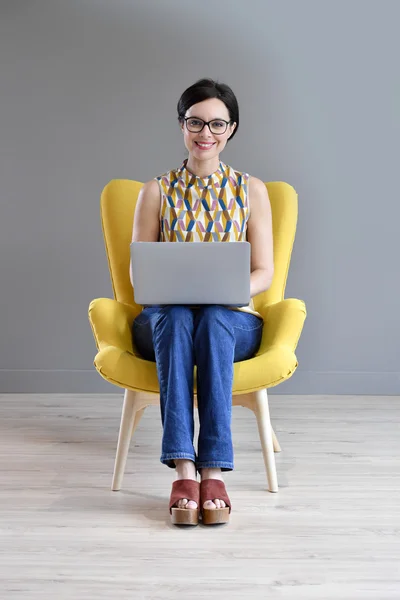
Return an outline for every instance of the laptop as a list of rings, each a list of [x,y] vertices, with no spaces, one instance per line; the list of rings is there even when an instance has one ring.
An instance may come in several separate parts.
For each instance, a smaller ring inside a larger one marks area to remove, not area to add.
[[[248,242],[134,242],[130,245],[135,302],[143,306],[176,304],[177,305],[200,305],[215,304],[238,307],[248,305],[250,301],[250,255],[251,248]]]

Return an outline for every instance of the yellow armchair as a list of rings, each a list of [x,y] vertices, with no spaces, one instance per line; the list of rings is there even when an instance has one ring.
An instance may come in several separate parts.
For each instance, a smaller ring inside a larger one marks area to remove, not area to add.
[[[104,189],[101,196],[101,220],[113,290],[114,299],[102,298],[93,300],[89,307],[89,318],[98,351],[93,363],[103,378],[125,390],[112,487],[115,491],[120,489],[125,468],[131,438],[146,407],[153,404],[159,404],[159,388],[155,363],[142,359],[135,347],[132,337],[132,323],[142,309],[134,300],[129,274],[131,232],[137,197],[143,183],[127,180],[112,180]],[[270,423],[267,389],[277,385],[292,376],[298,365],[295,353],[306,315],[306,309],[303,301],[296,299],[283,299],[296,229],[298,208],[296,191],[289,185],[282,182],[267,183],[272,210],[274,242],[274,278],[270,288],[253,299],[256,310],[263,316],[264,324],[261,344],[256,356],[249,360],[234,364],[234,374],[232,404],[250,408],[256,415],[267,475],[269,491],[274,492],[278,491],[274,452],[281,450]],[[196,386],[194,392],[196,401]]]

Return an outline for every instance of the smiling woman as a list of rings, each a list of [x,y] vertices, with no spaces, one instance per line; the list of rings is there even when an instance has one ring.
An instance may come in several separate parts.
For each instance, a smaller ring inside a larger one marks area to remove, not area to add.
[[[261,340],[263,321],[251,303],[248,307],[237,308],[213,305],[200,307],[180,306],[147,307],[134,321],[133,332],[136,347],[145,359],[156,361],[160,388],[160,399],[163,430],[161,462],[176,470],[176,480],[173,485],[170,502],[172,521],[177,524],[197,524],[199,507],[205,524],[228,522],[231,505],[222,477],[222,471],[233,470],[233,454],[231,422],[233,363],[251,358],[257,351]],[[204,78],[184,91],[177,105],[179,124],[189,156],[179,168],[168,171],[143,186],[136,205],[132,241],[175,242],[233,242],[248,241],[251,245],[250,297],[270,288],[273,275],[273,257],[271,209],[266,187],[263,182],[222,162],[220,155],[239,127],[239,109],[237,99],[229,86]],[[200,426],[197,453],[193,444],[194,429],[193,412],[193,366],[197,365],[197,392]],[[201,476],[200,487],[197,481],[197,470]]]

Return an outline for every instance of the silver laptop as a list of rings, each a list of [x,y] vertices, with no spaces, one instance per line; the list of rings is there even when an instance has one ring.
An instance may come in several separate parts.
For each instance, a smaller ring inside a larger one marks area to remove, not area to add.
[[[216,304],[228,306],[247,306],[250,301],[250,242],[133,242],[130,247],[131,253],[134,294],[135,302],[143,306],[177,304],[182,305],[193,305]]]

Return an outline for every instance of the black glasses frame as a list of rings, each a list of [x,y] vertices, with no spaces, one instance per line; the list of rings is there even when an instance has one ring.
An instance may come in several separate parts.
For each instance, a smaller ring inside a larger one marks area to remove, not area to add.
[[[232,122],[232,120],[228,121],[227,121],[223,119],[213,119],[207,122],[200,118],[192,116],[193,117],[185,117],[184,119],[187,129],[193,133],[199,133],[203,130],[206,125],[209,127],[210,132],[214,135],[221,135],[225,133],[228,127]],[[199,130],[194,132],[190,130],[187,124],[187,121],[193,119],[203,122],[203,127]],[[225,130],[218,133],[212,132],[210,126],[211,123],[216,122],[214,121],[223,122],[226,124]]]

